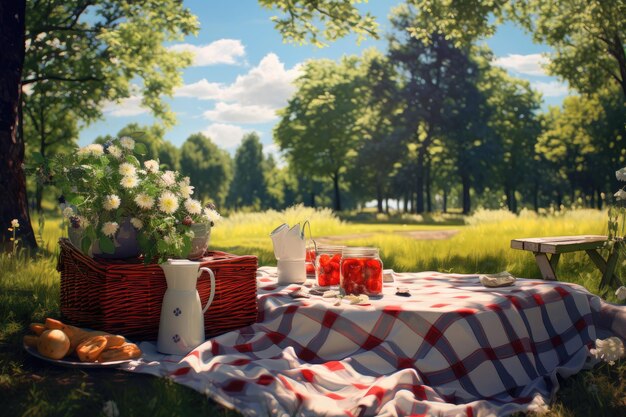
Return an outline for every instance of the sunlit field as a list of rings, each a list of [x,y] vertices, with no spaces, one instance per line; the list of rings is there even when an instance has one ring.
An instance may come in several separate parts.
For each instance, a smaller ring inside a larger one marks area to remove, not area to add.
[[[606,213],[593,210],[576,210],[537,215],[528,211],[516,216],[504,211],[478,211],[474,216],[464,219],[454,215],[430,217],[420,224],[415,217],[379,217],[377,222],[366,220],[360,222],[341,220],[329,210],[317,210],[297,206],[283,212],[239,213],[223,219],[212,231],[210,249],[259,256],[259,265],[276,265],[268,233],[283,222],[294,224],[309,219],[313,239],[322,240],[332,238],[333,243],[379,246],[385,267],[400,271],[438,270],[459,273],[488,273],[506,270],[520,277],[539,278],[539,271],[531,253],[509,249],[511,238],[606,233]],[[79,370],[51,367],[27,355],[21,348],[21,339],[29,323],[43,320],[46,316],[59,317],[59,275],[56,269],[57,239],[65,234],[61,220],[48,214],[41,230],[41,251],[32,257],[21,251],[15,256],[0,255],[0,401],[3,405],[3,415],[25,415],[32,416],[98,414],[108,400],[115,401],[121,415],[235,415],[206,400],[201,394],[163,379],[108,370],[87,373]],[[619,415],[626,410],[626,364],[624,360],[612,366],[604,364],[589,372],[583,372],[564,381],[550,416]],[[557,274],[561,280],[578,283],[599,294],[600,274],[584,253],[562,255]],[[450,239],[418,240],[412,232],[445,231],[457,231]],[[617,302],[612,289],[604,294],[609,301]],[[40,223],[36,217],[32,222],[37,235]],[[624,276],[625,268],[620,261],[619,274]]]

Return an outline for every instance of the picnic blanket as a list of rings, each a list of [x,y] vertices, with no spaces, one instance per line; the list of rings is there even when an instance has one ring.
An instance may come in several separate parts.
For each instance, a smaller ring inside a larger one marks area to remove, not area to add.
[[[207,341],[184,357],[159,355],[153,342],[142,342],[143,358],[127,365],[126,370],[171,378],[249,416],[407,416],[504,416],[514,412],[544,409],[558,388],[557,374],[565,377],[577,373],[588,363],[588,348],[593,347],[596,338],[614,335],[626,339],[626,307],[608,304],[579,285],[562,282],[518,279],[514,286],[488,289],[482,286],[477,275],[444,274],[432,272],[394,274],[394,283],[385,283],[382,297],[359,304],[316,296],[306,299],[295,299],[290,295],[298,286],[277,286],[276,268],[264,267],[257,271],[259,322]],[[410,297],[395,296],[397,286],[409,287]]]

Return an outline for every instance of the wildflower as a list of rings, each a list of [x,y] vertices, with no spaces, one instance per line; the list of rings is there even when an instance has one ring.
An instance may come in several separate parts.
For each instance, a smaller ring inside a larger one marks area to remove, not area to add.
[[[104,201],[103,206],[105,210],[110,211],[119,208],[121,202],[120,198],[117,195],[113,194],[105,197]]]
[[[125,162],[127,163],[124,163],[120,164],[118,172],[122,175],[125,176],[131,176],[136,175],[136,168],[132,164]]]
[[[115,145],[110,145],[107,149],[108,153],[114,156],[115,158],[120,159],[122,158],[122,150],[118,147]]]
[[[121,139],[120,137],[120,142],[121,146],[127,149],[132,150],[134,149],[135,145],[135,141],[129,137],[122,137]]]
[[[625,286],[621,286],[616,290],[615,294],[619,301],[620,300],[625,300],[626,298],[626,288]]]
[[[140,230],[142,229],[144,224],[143,223],[139,218],[133,217],[130,221],[131,223],[135,229]]]
[[[197,200],[191,199],[186,199],[184,203],[185,209],[191,214],[201,214],[202,212],[202,207],[201,203]]]
[[[194,191],[194,187],[190,185],[183,183],[181,183],[180,186],[180,193],[182,197],[187,199],[188,198],[192,195]]]
[[[147,171],[151,173],[155,173],[159,171],[159,163],[155,160],[148,160],[144,162],[144,165]]]
[[[175,184],[176,183],[175,172],[170,170],[167,170],[169,171],[165,171],[161,176],[161,179],[162,183],[166,186],[171,186]]]
[[[103,155],[104,151],[104,149],[102,145],[98,144],[91,144],[79,149],[77,153],[80,155],[87,155],[98,156]]]
[[[74,212],[72,207],[65,207],[62,212],[64,217],[69,219],[71,217],[74,215]]]
[[[116,403],[113,401],[109,400],[104,403],[102,410],[102,414],[107,417],[119,417],[120,413]]]
[[[616,337],[610,337],[604,340],[600,339],[596,339],[596,349],[590,349],[590,354],[596,358],[603,360],[611,365],[614,365],[616,360],[624,356],[625,351],[624,349],[624,345],[620,338]]]
[[[221,215],[215,210],[211,208],[205,206],[204,211],[204,216],[213,224],[219,222],[221,219]]]
[[[105,222],[102,227],[102,232],[107,236],[113,237],[116,233],[117,232],[119,227],[118,223],[114,222]]]
[[[11,227],[14,228],[19,228],[20,226],[18,219],[13,219],[11,222]]]
[[[175,212],[178,208],[179,204],[178,200],[174,194],[168,191],[164,191],[159,198],[159,209],[163,212],[167,214],[171,214]]]
[[[618,200],[626,200],[626,191],[622,190],[624,189],[619,189],[614,195],[614,197]]]
[[[134,200],[138,207],[139,207],[144,210],[147,210],[152,208],[154,204],[154,199],[148,195],[144,193],[141,193],[136,196]]]
[[[622,168],[617,171],[616,172],[616,179],[619,181],[626,181],[626,167],[624,168]]]
[[[136,175],[131,175],[127,176],[124,176],[120,182],[121,185],[125,188],[129,189],[133,188],[137,186],[139,181]]]

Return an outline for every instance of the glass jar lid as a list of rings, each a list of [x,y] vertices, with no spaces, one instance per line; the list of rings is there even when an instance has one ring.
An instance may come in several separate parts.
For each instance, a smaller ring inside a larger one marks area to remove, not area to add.
[[[324,254],[334,255],[335,254],[342,254],[343,248],[344,250],[345,246],[333,245],[318,245],[317,248],[317,255]]]
[[[344,247],[342,253],[342,257],[346,258],[355,257],[379,257],[379,249],[375,247]]]

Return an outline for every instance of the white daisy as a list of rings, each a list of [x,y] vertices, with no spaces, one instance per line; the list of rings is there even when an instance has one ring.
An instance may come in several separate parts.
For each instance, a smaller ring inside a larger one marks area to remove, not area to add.
[[[171,214],[175,212],[178,208],[179,204],[178,200],[174,194],[168,191],[164,191],[159,198],[159,209],[163,212],[167,214]]]
[[[180,185],[180,193],[183,198],[188,198],[192,195],[194,191],[194,187],[190,185],[182,183]]]
[[[117,195],[113,194],[114,195],[109,195],[105,197],[104,201],[103,206],[105,210],[110,211],[116,209],[120,206],[121,202],[120,198]]]
[[[114,156],[115,158],[120,159],[122,158],[122,151],[118,146],[114,145],[110,145],[107,149],[109,153],[110,154]]]
[[[159,163],[155,160],[148,160],[143,162],[145,167],[148,172],[155,173],[159,171]]]
[[[121,175],[126,176],[132,176],[136,175],[136,167],[131,164],[126,162],[121,164],[120,165],[118,171]]]
[[[127,175],[129,176],[124,176],[120,182],[121,185],[125,188],[130,189],[135,187],[138,185],[139,181],[136,175]]]
[[[622,181],[626,181],[626,167],[624,168],[619,169],[621,170],[616,171],[616,176],[617,180]]]
[[[614,197],[618,200],[626,200],[626,191],[622,190],[624,189],[619,189],[614,195]]]
[[[127,149],[132,150],[133,150],[135,146],[135,142],[132,138],[128,137],[125,136],[125,137],[120,138],[120,142],[121,146]]]
[[[201,203],[197,200],[192,199],[189,199],[185,200],[184,205],[189,214],[201,214],[202,212],[202,207]]]
[[[169,171],[165,171],[161,176],[161,179],[162,183],[166,186],[171,186],[175,184],[176,182],[176,176],[174,171],[168,170]]]
[[[600,339],[596,339],[596,345],[595,349],[590,349],[589,353],[597,359],[603,360],[611,365],[614,365],[615,361],[619,359],[624,356],[625,352],[624,345],[622,341],[617,337],[610,337],[604,340]]]
[[[11,227],[14,228],[19,228],[20,226],[18,219],[12,219],[11,223]]]
[[[79,149],[78,154],[81,155],[88,155],[99,156],[103,154],[104,153],[104,149],[102,145],[98,144],[91,144]]]
[[[74,214],[74,209],[73,211],[72,207],[66,207],[63,211],[63,215],[65,218],[69,218],[70,217]]]
[[[218,223],[221,219],[221,215],[215,210],[208,208],[204,208],[204,216],[210,221],[214,223]]]
[[[147,210],[152,208],[154,204],[154,199],[148,195],[144,193],[141,193],[136,196],[134,200],[138,207],[139,206],[142,210]]]
[[[118,223],[114,222],[105,222],[102,227],[102,231],[106,236],[110,236],[113,237],[116,233],[119,227]]]
[[[144,224],[143,223],[139,218],[133,217],[130,221],[134,228],[138,229],[136,230],[140,230],[142,229]]]

